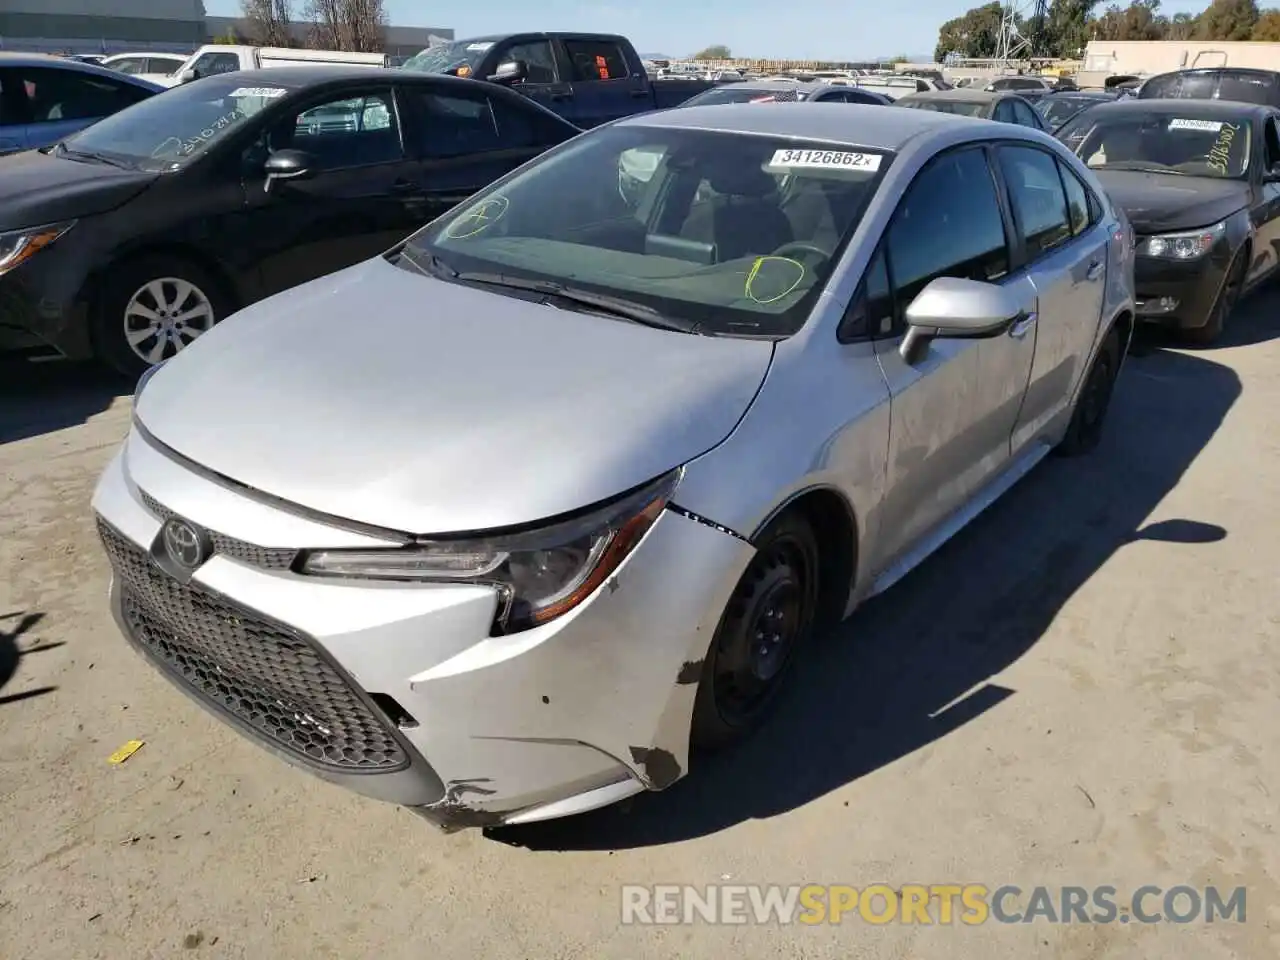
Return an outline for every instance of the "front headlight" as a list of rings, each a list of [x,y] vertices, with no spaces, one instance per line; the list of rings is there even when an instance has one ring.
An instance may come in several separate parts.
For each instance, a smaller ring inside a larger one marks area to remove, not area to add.
[[[0,233],[0,274],[7,272],[25,262],[42,249],[53,243],[74,226],[75,221],[65,222]]]
[[[298,568],[301,573],[314,576],[417,582],[473,583],[497,587],[502,598],[494,626],[494,634],[514,633],[553,620],[576,607],[612,574],[658,518],[678,484],[682,471],[678,469],[628,494],[576,516],[531,530],[455,539],[424,540],[399,548],[383,550],[322,550],[305,553]]]
[[[1197,230],[1151,236],[1144,238],[1138,249],[1138,254],[1142,256],[1179,261],[1188,261],[1197,259],[1208,253],[1214,245],[1225,233],[1225,221]]]

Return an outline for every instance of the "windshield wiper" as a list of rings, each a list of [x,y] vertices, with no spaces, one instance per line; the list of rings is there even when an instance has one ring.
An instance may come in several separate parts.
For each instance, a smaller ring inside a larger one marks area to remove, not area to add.
[[[1118,162],[1116,163],[1105,163],[1093,169],[1100,170],[1108,170],[1128,172],[1139,172],[1155,174],[1165,174],[1179,176],[1188,175],[1183,172],[1166,167],[1154,166],[1131,162]]]
[[[460,281],[527,291],[544,294],[559,306],[586,307],[593,311],[615,316],[648,326],[690,333],[696,332],[697,324],[679,321],[652,308],[626,299],[575,288],[553,281],[524,279],[496,273],[474,272],[454,272],[452,278]]]
[[[67,147],[64,142],[58,144],[58,156],[63,156],[73,160],[86,160],[92,162],[96,162],[123,169],[133,169],[132,165],[122,160],[94,151],[73,150]]]

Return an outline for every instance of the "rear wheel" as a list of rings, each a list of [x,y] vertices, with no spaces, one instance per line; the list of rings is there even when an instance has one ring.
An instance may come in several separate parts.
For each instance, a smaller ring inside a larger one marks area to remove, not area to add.
[[[1114,327],[1108,334],[1096,356],[1076,403],[1068,429],[1056,452],[1065,456],[1081,455],[1092,451],[1100,442],[1106,415],[1121,361],[1122,349],[1119,333]]]
[[[1183,331],[1185,337],[1189,342],[1200,345],[1209,345],[1215,342],[1222,334],[1231,315],[1241,296],[1248,262],[1248,248],[1241,250],[1233,260],[1226,278],[1204,326]]]
[[[775,700],[798,650],[804,646],[814,628],[818,597],[818,546],[810,525],[800,515],[784,515],[768,527],[757,542],[757,552],[733,592],[704,663],[695,705],[691,740],[696,747],[713,748],[737,740],[758,726]]]
[[[230,312],[231,304],[220,282],[200,265],[179,257],[159,255],[140,258],[113,268],[105,283],[95,319],[94,344],[98,356],[112,367],[130,376],[139,376],[147,367],[168,359],[210,329]]]

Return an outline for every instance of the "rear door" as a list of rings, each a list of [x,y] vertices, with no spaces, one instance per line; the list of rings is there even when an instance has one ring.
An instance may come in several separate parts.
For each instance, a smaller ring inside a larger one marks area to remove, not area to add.
[[[930,281],[939,277],[958,277],[1010,286],[1029,319],[1036,312],[1035,291],[1025,274],[1012,271],[1009,224],[987,148],[977,144],[943,153],[920,172],[903,197],[880,246],[886,270],[879,284],[888,287],[887,309],[873,310],[869,325],[880,338],[879,358],[892,398],[886,492],[881,512],[882,572],[927,538],[1009,464],[1010,440],[1031,372],[1034,349],[1034,322],[1014,326],[1012,334],[988,340],[937,339],[915,363],[907,364],[898,353],[907,306]]]
[[[245,160],[247,215],[244,242],[252,247],[266,293],[273,293],[351,265],[388,249],[423,222],[424,204],[419,163],[406,153],[390,83],[356,88],[309,99],[273,120],[260,142],[251,147]],[[275,182],[266,192],[260,165],[268,152],[283,149],[303,150],[313,158],[312,175],[306,179]]]
[[[573,100],[572,121],[582,128],[590,128],[633,113],[650,105],[651,90],[647,76],[642,70],[632,75],[625,52],[618,42],[610,38],[584,38],[563,39],[562,44],[568,68]]]
[[[1109,237],[1101,216],[1102,207],[1083,182],[1050,151],[1030,144],[1003,144],[996,151],[1016,229],[1014,261],[1033,284],[1038,302],[1034,325],[1028,336],[1036,348],[1027,391],[1012,434],[1011,445],[1014,456],[1040,437],[1069,403],[1095,340],[1104,300]]]
[[[1280,183],[1266,181],[1265,172],[1273,170],[1280,171],[1280,114],[1271,114],[1264,120],[1259,174],[1257,184],[1254,188],[1258,197],[1251,215],[1256,237],[1253,259],[1251,281],[1274,271],[1280,263]]]

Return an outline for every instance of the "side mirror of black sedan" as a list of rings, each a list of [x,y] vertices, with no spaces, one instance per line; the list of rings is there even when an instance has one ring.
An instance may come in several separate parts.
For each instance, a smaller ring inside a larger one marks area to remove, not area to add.
[[[264,192],[269,192],[274,181],[281,180],[295,180],[308,178],[313,174],[315,162],[313,157],[304,151],[288,149],[284,149],[271,154],[266,160],[263,166],[263,172],[265,173]]]

